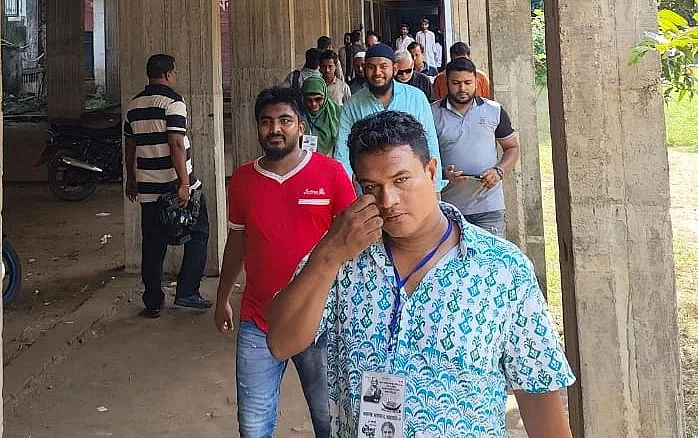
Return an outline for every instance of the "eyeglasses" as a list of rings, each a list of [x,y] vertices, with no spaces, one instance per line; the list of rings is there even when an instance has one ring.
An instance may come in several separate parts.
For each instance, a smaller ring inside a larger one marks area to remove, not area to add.
[[[410,69],[399,70],[397,71],[397,75],[407,75],[412,74],[413,70],[413,68],[408,68]]]

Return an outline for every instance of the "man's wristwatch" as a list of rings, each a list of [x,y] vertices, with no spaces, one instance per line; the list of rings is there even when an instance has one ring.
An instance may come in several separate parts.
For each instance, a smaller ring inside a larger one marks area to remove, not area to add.
[[[499,177],[500,180],[503,180],[504,173],[503,169],[498,166],[494,166],[493,168],[497,173]]]

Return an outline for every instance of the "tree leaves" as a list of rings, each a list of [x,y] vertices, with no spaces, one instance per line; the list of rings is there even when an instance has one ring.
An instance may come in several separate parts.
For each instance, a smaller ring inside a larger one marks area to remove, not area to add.
[[[645,32],[643,41],[631,49],[628,65],[638,64],[639,59],[651,51],[659,52],[662,70],[662,80],[664,87],[664,98],[668,99],[675,93],[679,101],[688,96],[690,100],[698,90],[696,79],[698,71],[697,57],[698,51],[698,26],[691,26],[686,18],[671,10],[663,9],[658,12],[658,26],[661,33],[651,32]],[[698,19],[698,12],[693,16]]]

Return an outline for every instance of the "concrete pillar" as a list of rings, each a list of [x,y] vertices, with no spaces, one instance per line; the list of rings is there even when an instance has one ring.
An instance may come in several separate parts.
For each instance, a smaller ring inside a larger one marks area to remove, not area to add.
[[[580,382],[569,390],[571,419],[575,437],[615,437],[650,438],[683,436],[683,410],[670,209],[669,177],[658,57],[648,55],[636,65],[628,67],[629,48],[642,39],[644,30],[656,29],[657,15],[656,3],[631,0],[545,0],[549,77],[548,81],[566,342],[567,352]]]
[[[348,14],[350,0],[330,0],[328,3],[329,26],[331,38],[336,51],[343,45],[343,38],[344,34],[352,31],[351,22],[351,18],[349,12]]]
[[[470,45],[474,64],[489,76],[495,100],[501,103],[510,115],[518,133],[521,146],[521,159],[512,173],[504,179],[504,189],[507,214],[507,233],[509,240],[517,244],[533,261],[540,286],[546,291],[546,266],[538,142],[531,38],[530,5],[528,1],[494,0],[452,0],[451,5],[453,33],[453,41],[464,41]]]
[[[119,0],[105,0],[105,70],[105,97],[112,102],[119,102],[121,98],[119,66],[119,26],[118,22],[119,12]]]
[[[47,14],[47,60],[46,85],[48,96],[47,100],[48,104],[47,112],[48,118],[79,118],[84,108],[85,94],[85,71],[83,49],[84,5],[82,0],[56,0],[47,2],[46,6]]]
[[[226,152],[226,167],[230,173],[246,162],[259,156],[261,152],[257,138],[257,127],[254,115],[254,103],[257,95],[262,89],[281,83],[284,79],[295,67],[296,44],[294,0],[259,0],[254,2],[231,2],[229,7],[232,44],[231,72],[232,80],[231,106],[232,118],[232,148]]]
[[[486,73],[491,78],[491,62],[489,54],[489,40],[488,9],[488,0],[460,0],[460,3],[466,3],[467,11],[467,29],[468,38],[467,42],[471,48],[471,56],[478,69]]]
[[[317,38],[323,35],[330,36],[329,15],[329,4],[330,0],[294,0],[294,5],[293,9],[295,26],[294,30],[296,54],[294,65],[298,68],[302,67],[305,61],[305,51],[310,48],[316,47]],[[337,41],[333,39],[333,46],[337,49],[342,43],[341,39]]]
[[[539,154],[535,86],[534,80],[532,38],[529,1],[487,0],[487,19],[489,48],[487,52],[492,89],[495,100],[501,103],[511,116],[517,130],[521,149],[521,158],[512,173],[505,178],[504,183],[505,200],[507,208],[507,233],[509,240],[514,242],[533,260],[539,282],[545,292],[547,286],[545,248]]]
[[[121,102],[124,112],[133,96],[142,90],[147,82],[145,67],[148,56],[158,53],[168,53],[176,58],[179,73],[177,89],[186,99],[188,112],[188,135],[192,143],[194,171],[203,182],[208,203],[208,213],[211,226],[207,274],[214,275],[218,273],[226,236],[226,208],[224,180],[223,139],[223,111],[220,54],[219,0],[149,0],[138,2],[119,2]],[[140,262],[140,214],[138,206],[125,201],[126,253],[125,259],[129,270],[137,270]],[[181,252],[171,250],[166,263],[167,270],[172,271],[179,267]]]
[[[93,0],[93,22],[94,26],[93,33],[94,74],[96,86],[103,90],[106,85],[106,41],[105,0]]]

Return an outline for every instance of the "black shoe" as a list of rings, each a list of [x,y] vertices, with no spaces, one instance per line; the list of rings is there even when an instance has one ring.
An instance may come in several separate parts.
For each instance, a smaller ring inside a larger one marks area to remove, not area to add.
[[[144,317],[153,319],[158,318],[161,316],[161,307],[155,308],[153,309],[147,307],[143,309],[142,313],[141,313]]]
[[[203,298],[198,294],[187,297],[179,298],[175,299],[175,304],[176,306],[193,308],[198,309],[207,309],[212,307],[212,302]]]

